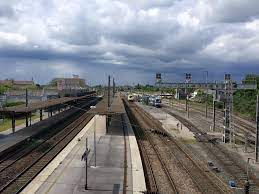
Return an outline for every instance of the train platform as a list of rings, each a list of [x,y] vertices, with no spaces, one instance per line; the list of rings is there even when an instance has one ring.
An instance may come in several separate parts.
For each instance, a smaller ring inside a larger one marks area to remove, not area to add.
[[[14,133],[5,135],[6,134],[1,134],[0,137],[0,155],[4,154],[15,148],[15,146],[22,144],[30,138],[41,132],[48,128],[56,125],[73,114],[77,111],[79,110],[72,108],[70,109],[62,112],[46,119],[38,122],[30,126],[23,128],[19,130]],[[94,102],[94,100],[93,100],[88,103],[93,102]]]
[[[118,194],[121,193],[143,193],[146,189],[144,174],[138,146],[132,129],[126,114],[112,115],[110,125],[106,130],[106,116],[96,115],[72,141],[68,145],[22,192],[23,193],[54,194],[58,193],[69,194],[73,193],[76,194],[87,193],[91,194],[108,193]],[[86,162],[82,160],[82,156],[86,149],[86,137],[88,141],[88,148],[90,149],[89,158],[87,165],[87,180],[88,189],[85,191],[86,173]],[[96,165],[95,167],[94,146],[94,128],[96,131]]]
[[[108,109],[108,97],[106,96],[97,104],[95,109],[91,109],[89,112],[89,113],[103,115],[107,115],[122,114],[126,113],[124,107],[121,97],[119,93],[117,93],[113,96],[115,97],[111,97],[110,102],[110,106]]]

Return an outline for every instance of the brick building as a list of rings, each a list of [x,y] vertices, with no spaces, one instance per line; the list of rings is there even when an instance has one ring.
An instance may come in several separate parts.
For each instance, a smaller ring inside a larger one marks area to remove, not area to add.
[[[56,86],[58,90],[62,90],[75,89],[84,89],[86,86],[85,79],[79,78],[79,76],[74,74],[72,78],[56,78],[51,82],[56,82]]]

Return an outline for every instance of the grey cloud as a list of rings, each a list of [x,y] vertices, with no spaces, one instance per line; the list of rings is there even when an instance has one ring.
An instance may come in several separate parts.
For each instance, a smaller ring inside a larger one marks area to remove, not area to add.
[[[248,21],[255,18],[258,18],[259,14],[259,1],[257,0],[226,0],[228,1],[222,0],[217,0],[212,2],[214,15],[213,13],[212,17],[213,19],[219,22],[225,22],[229,23],[238,22],[243,22]]]
[[[0,2],[0,19],[2,18],[11,19],[15,17],[15,13],[13,9],[10,5],[6,4]]]
[[[172,0],[155,1],[151,0],[141,1],[97,1],[89,0],[86,4],[84,0],[70,1],[62,4],[58,1],[46,0],[32,2],[26,0],[9,2],[7,10],[0,6],[0,17],[11,17],[15,14],[16,20],[9,20],[2,25],[0,31],[0,40],[4,42],[0,46],[0,67],[10,64],[16,71],[17,76],[26,77],[26,71],[34,71],[42,83],[45,75],[49,78],[58,75],[58,73],[71,74],[75,71],[86,77],[94,83],[106,81],[107,73],[115,74],[124,83],[129,79],[137,81],[152,82],[155,71],[166,72],[178,78],[185,72],[196,72],[197,78],[203,70],[215,71],[216,67],[220,68],[220,73],[224,73],[224,69],[228,71],[233,67],[239,67],[232,71],[238,75],[238,68],[245,72],[256,71],[254,67],[259,64],[258,55],[259,49],[257,43],[259,39],[257,33],[259,29],[256,22],[247,28],[247,22],[255,21],[258,16],[258,1],[254,0],[247,1],[239,0],[230,0],[226,1],[220,0],[212,1],[202,0],[198,3],[194,0],[184,0],[180,1]],[[24,37],[24,41],[15,44],[16,39]],[[15,75],[9,69],[9,75]],[[40,76],[37,70],[41,71]],[[48,70],[53,72],[48,74]],[[215,77],[220,76],[215,73]]]

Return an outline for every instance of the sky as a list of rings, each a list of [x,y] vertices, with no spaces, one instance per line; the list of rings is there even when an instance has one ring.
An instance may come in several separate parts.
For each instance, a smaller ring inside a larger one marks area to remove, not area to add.
[[[0,0],[0,79],[11,78],[29,80],[33,78],[35,82],[42,84],[49,82],[53,77],[69,77],[76,73],[86,79],[87,83],[91,85],[106,83],[109,74],[113,76],[118,84],[153,84],[155,80],[155,72],[161,72],[164,81],[180,82],[184,81],[185,73],[192,73],[194,81],[205,81],[205,71],[209,71],[209,80],[223,80],[225,73],[231,73],[233,78],[238,81],[242,79],[246,73],[259,73],[259,0],[122,0],[118,1],[112,0],[16,0]]]

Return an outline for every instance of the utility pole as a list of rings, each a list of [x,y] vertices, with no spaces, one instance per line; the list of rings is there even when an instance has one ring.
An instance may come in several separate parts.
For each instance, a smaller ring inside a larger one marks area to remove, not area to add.
[[[96,163],[97,153],[96,138],[96,116],[98,115],[95,115],[94,118],[94,165],[96,168]]]
[[[233,96],[232,90],[232,86],[231,75],[229,74],[225,74],[225,100],[224,120],[224,126],[223,141],[224,143],[228,143],[229,142],[231,133],[230,130],[231,117],[232,111],[232,94]]]
[[[244,152],[247,153],[248,141],[248,134],[249,136],[248,132],[246,132],[244,133],[245,139],[245,147]]]
[[[173,91],[171,91],[171,105],[173,108]]]
[[[258,161],[258,157],[259,141],[259,95],[257,94],[256,110],[256,135],[255,150],[255,159],[257,163]]]
[[[187,89],[187,82],[185,82],[185,97],[186,95],[185,102],[185,107],[187,113],[188,110],[188,102]]]
[[[110,101],[110,74],[108,77],[108,112],[110,109],[111,104]],[[111,116],[108,114],[106,118],[106,133],[108,133],[109,123],[110,125]]]
[[[28,107],[28,90],[26,87],[26,92],[25,96],[26,100],[26,107]],[[28,113],[26,113],[26,127],[30,126],[29,125]]]
[[[216,117],[216,101],[217,100],[213,99],[213,131],[215,131],[215,127]]]
[[[207,119],[208,112],[207,114],[208,110],[207,112],[208,106],[208,71],[204,71],[206,72],[206,97],[205,110],[205,115]]]
[[[189,105],[187,108],[187,118],[189,118]]]
[[[115,96],[115,81],[113,77],[113,99]]]
[[[213,96],[213,131],[215,131],[216,127],[216,103],[218,96],[218,92],[217,87],[215,87],[215,94]],[[215,84],[216,85],[216,81]]]
[[[246,169],[247,173],[246,171],[247,177],[247,178],[244,185],[244,192],[245,194],[249,194],[250,187],[249,176],[249,161],[253,158],[247,158],[247,164]]]
[[[110,74],[108,77],[108,110],[110,107]]]
[[[186,73],[185,88],[186,102],[186,106],[187,116],[189,119],[189,112],[188,101],[189,95],[188,97],[187,84],[188,83],[192,82],[191,81],[191,74],[190,73]]]

